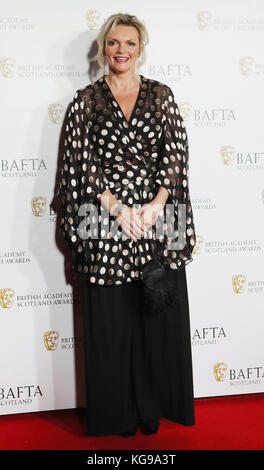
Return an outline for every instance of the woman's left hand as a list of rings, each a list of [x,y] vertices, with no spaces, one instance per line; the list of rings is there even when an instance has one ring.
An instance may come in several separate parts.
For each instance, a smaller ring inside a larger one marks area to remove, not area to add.
[[[156,202],[154,200],[152,201],[141,208],[140,213],[144,226],[147,231],[151,226],[155,225],[157,218],[160,212],[163,208],[163,204]]]

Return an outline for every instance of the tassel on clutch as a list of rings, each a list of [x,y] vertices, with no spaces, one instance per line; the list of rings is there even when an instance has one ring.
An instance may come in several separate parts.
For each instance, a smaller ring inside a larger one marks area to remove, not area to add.
[[[154,255],[156,257],[144,265],[141,264],[140,273],[140,278],[143,283],[145,307],[148,313],[153,316],[160,315],[166,312],[166,310],[173,305],[177,297],[175,288],[167,278],[165,270],[163,265],[158,257]]]

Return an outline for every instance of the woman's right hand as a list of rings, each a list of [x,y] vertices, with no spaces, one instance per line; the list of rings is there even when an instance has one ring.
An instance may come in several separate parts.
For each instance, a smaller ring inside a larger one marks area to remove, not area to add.
[[[133,207],[125,206],[117,213],[116,219],[119,224],[124,232],[131,238],[135,241],[137,241],[136,237],[144,237],[145,232],[147,231],[147,227],[144,224],[140,213],[141,209],[138,209]]]

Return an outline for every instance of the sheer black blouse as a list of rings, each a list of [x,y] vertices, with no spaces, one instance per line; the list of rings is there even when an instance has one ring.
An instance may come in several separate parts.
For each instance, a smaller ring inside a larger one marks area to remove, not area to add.
[[[139,267],[153,258],[153,247],[166,268],[179,269],[193,260],[192,253],[196,240],[194,221],[189,191],[189,153],[187,132],[173,93],[170,87],[161,82],[139,75],[141,81],[137,99],[128,122],[105,79],[105,75],[96,81],[75,92],[66,121],[63,159],[57,196],[61,203],[60,220],[60,229],[72,252],[72,266],[75,278],[87,279],[91,283],[102,285],[118,285],[139,279]],[[160,184],[170,192],[165,207],[160,212],[155,226],[150,229],[147,237],[138,238],[136,242],[130,239],[121,229],[100,202],[100,195],[108,188],[118,201],[127,205],[140,207],[148,203],[156,196]],[[151,237],[156,242],[150,244]]]

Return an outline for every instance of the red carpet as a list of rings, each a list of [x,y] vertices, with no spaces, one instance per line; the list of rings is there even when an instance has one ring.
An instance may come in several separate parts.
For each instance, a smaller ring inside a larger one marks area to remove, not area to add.
[[[139,428],[136,436],[126,438],[119,436],[90,437],[84,435],[85,427],[83,410],[61,410],[0,416],[0,450],[6,450],[10,449],[17,450],[61,450],[65,449],[74,450],[126,450],[130,449],[141,450],[254,450],[264,450],[264,393],[259,394],[243,395],[224,397],[195,399],[195,411],[196,425],[191,427],[185,427],[167,420],[162,419],[158,434],[149,436],[143,435]]]

